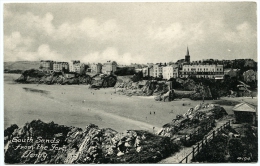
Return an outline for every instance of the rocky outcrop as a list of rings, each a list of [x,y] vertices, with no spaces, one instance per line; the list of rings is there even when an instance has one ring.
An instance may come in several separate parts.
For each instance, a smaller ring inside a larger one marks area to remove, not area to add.
[[[182,81],[182,83],[184,90],[189,91],[194,91],[196,87],[197,84],[196,83],[193,79],[188,78],[188,79]]]
[[[170,90],[170,83],[166,81],[146,80],[141,81],[137,82],[129,81],[131,80],[123,81],[121,80],[116,83],[115,87],[117,92],[120,92],[126,95],[131,96],[155,96],[154,100],[159,101],[171,101],[175,99],[176,98],[189,98],[193,100],[211,99],[212,99],[212,96],[210,88],[201,84],[196,84],[192,79],[188,79],[186,80],[181,80],[181,82],[187,91],[179,91],[181,90],[175,91],[174,88]]]
[[[41,77],[44,76],[44,73],[39,71],[39,70],[32,69],[30,70],[25,70],[20,77],[15,81],[20,82],[30,83],[30,82],[34,83],[38,82]]]
[[[110,87],[114,87],[117,81],[117,77],[112,75],[97,75],[93,77],[91,83],[91,87],[89,88],[99,88],[104,87],[102,88]]]
[[[176,116],[176,119],[173,119],[172,122],[165,124],[162,129],[158,132],[158,136],[159,135],[176,138],[177,135],[180,131],[185,130],[188,132],[193,130],[198,127],[204,127],[204,125],[209,124],[214,124],[216,119],[219,119],[227,115],[227,113],[224,108],[217,105],[202,103],[193,108],[190,108],[185,114]],[[211,125],[207,126],[210,127]],[[190,133],[185,133],[188,134]]]
[[[168,84],[164,81],[159,81],[151,80],[153,81],[148,80],[144,80],[142,81],[137,82],[129,81],[125,82],[121,81],[118,81],[115,86],[117,92],[120,92],[126,95],[130,96],[134,95],[135,96],[152,96],[150,95],[156,96],[166,94],[169,90],[170,89]]]
[[[190,99],[194,100],[198,100],[207,99],[205,100],[209,99],[212,99],[212,95],[209,87],[208,86],[200,85],[196,85],[194,89],[195,91],[195,93],[193,93],[190,95]]]
[[[85,129],[74,127],[69,127],[52,123],[45,123],[39,120],[35,120],[30,123],[27,123],[22,127],[13,126],[5,130],[5,163],[14,164],[52,164],[101,163],[151,163],[156,162],[178,150],[178,145],[171,142],[169,138],[155,135],[146,131],[136,130],[129,130],[122,133],[119,133],[109,128],[101,129],[97,126],[93,124],[87,125]]]
[[[30,69],[32,70],[27,70],[23,72],[21,76],[16,80],[16,82],[23,83],[28,83],[47,84],[49,85],[54,84],[68,85],[77,84],[83,84],[87,85],[89,84],[94,85],[91,87],[114,87],[117,81],[117,77],[112,75],[103,75],[102,77],[98,74],[92,77],[88,75],[80,75],[76,73],[64,74],[66,73],[60,72],[46,73],[42,71],[38,70]]]

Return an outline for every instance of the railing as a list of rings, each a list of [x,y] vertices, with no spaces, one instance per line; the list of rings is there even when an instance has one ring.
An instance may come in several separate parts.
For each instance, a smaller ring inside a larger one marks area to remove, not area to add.
[[[198,135],[202,132],[204,131],[208,131],[208,129],[212,126],[212,122],[209,122],[201,128],[199,128],[195,131],[191,133],[188,135],[184,135],[183,137],[184,141],[191,140],[193,136]]]
[[[192,150],[186,157],[182,159],[179,163],[187,163],[193,159],[195,158],[195,157],[204,147],[205,146],[212,140],[213,140],[218,133],[222,131],[222,129],[224,129],[230,126],[230,121],[227,122],[223,125],[221,126],[217,129],[213,131],[202,139],[202,141],[200,141],[196,144],[198,145],[193,146]]]

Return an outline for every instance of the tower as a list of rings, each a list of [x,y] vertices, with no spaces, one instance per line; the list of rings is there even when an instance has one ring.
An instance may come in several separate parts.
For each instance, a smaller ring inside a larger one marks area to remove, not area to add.
[[[190,59],[189,50],[187,46],[187,52],[185,56],[185,62],[190,63]]]

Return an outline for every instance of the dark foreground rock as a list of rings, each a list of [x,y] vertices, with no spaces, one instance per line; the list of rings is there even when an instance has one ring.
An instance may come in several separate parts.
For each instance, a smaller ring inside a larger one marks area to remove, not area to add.
[[[179,150],[179,146],[171,141],[170,138],[155,135],[146,131],[136,130],[129,130],[122,133],[119,133],[114,130],[108,128],[104,129],[100,129],[98,126],[91,124],[84,129],[59,125],[52,122],[50,123],[45,123],[39,120],[35,120],[19,128],[15,125],[5,130],[5,163],[14,164],[37,164],[35,163],[44,164],[51,164],[92,163],[155,163],[175,152]]]

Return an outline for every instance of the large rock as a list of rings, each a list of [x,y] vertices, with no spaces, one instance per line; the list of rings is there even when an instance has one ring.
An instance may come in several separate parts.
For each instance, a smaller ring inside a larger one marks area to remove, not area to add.
[[[173,118],[172,122],[165,124],[162,129],[158,131],[158,135],[169,137],[173,137],[181,131],[184,130],[191,130],[197,127],[198,125],[199,124],[204,125],[208,123],[213,124],[214,124],[215,120],[223,117],[227,115],[227,113],[224,108],[217,105],[209,104],[205,103],[201,103],[193,108],[190,108],[187,112],[182,115],[177,115],[175,120]]]
[[[145,131],[134,130],[129,130],[123,133],[118,133],[111,129],[101,129],[97,126],[93,124],[87,125],[85,129],[64,126],[53,123],[45,123],[39,120],[34,120],[33,122],[27,123],[22,127],[12,126],[5,130],[5,163],[14,164],[71,164],[82,163],[80,164],[89,163],[140,163],[145,162],[147,163],[156,162],[163,158],[161,155],[157,156],[157,152],[154,152],[154,149],[165,156],[170,155],[173,151],[174,148],[169,139],[155,135]],[[55,146],[55,150],[50,150],[54,143],[58,143]],[[23,143],[16,141],[15,140],[25,139]],[[16,148],[20,145],[24,148]],[[152,159],[155,155],[157,159]],[[142,156],[140,160],[138,156]],[[28,150],[29,147],[33,148]]]

